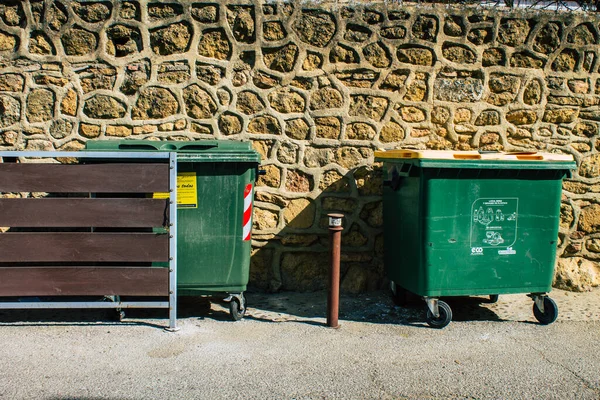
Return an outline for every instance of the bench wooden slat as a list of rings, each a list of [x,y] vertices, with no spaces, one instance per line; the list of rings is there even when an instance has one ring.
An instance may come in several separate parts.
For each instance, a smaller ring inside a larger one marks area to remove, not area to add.
[[[89,164],[59,164],[37,163],[0,163],[0,192],[49,192],[72,193],[136,193],[169,192],[169,164],[129,164],[125,163]]]
[[[162,262],[169,260],[169,237],[165,234],[143,233],[8,233],[0,233],[0,262]]]
[[[168,288],[169,273],[167,268],[141,268],[131,267],[109,268],[100,268],[40,267],[28,267],[26,268],[0,268],[0,296],[86,296],[118,295],[127,296],[169,296]]]
[[[118,227],[127,228],[164,226],[168,214],[168,200],[162,199],[130,198],[111,199],[69,198],[43,198],[39,199],[27,198],[25,199],[0,199],[0,226],[7,227]]]

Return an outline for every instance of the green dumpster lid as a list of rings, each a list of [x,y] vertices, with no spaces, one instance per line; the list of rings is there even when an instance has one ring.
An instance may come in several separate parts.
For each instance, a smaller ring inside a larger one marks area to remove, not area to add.
[[[138,151],[142,152],[163,151],[170,151],[178,153],[178,160],[185,161],[208,162],[247,162],[260,163],[260,155],[254,150],[249,142],[243,142],[220,140],[181,141],[135,140],[92,140],[86,142],[86,150],[97,151]]]
[[[576,168],[573,156],[564,154],[533,152],[490,152],[468,151],[424,150],[400,149],[384,151],[375,151],[375,161],[410,161],[425,167],[466,168],[492,168],[501,167],[505,168],[544,169],[572,169]]]

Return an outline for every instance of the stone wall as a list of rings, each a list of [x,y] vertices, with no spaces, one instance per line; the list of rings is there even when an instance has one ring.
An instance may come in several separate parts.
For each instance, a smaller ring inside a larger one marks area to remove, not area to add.
[[[373,162],[373,150],[404,147],[440,149],[539,150],[574,154],[579,166],[572,180],[565,182],[559,250],[562,256],[556,284],[582,291],[599,284],[600,232],[600,140],[599,18],[591,14],[542,12],[509,12],[500,9],[396,6],[380,3],[344,4],[172,1],[97,1],[3,0],[0,5],[0,147],[4,149],[59,150],[80,149],[88,139],[107,138],[198,140],[211,139],[250,140],[263,157],[266,174],[259,179],[255,200],[252,284],[263,289],[315,290],[325,287],[328,264],[326,214],[335,211],[346,214],[343,241],[343,290],[360,291],[380,287],[384,282],[382,267],[382,239],[381,167]]]

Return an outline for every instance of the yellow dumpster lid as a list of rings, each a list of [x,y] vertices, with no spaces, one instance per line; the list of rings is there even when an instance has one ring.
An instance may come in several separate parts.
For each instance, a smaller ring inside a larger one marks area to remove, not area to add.
[[[424,159],[447,160],[491,160],[514,161],[575,161],[572,155],[550,153],[532,152],[488,152],[468,151],[436,150],[395,149],[386,151],[375,151],[375,157],[381,159]]]

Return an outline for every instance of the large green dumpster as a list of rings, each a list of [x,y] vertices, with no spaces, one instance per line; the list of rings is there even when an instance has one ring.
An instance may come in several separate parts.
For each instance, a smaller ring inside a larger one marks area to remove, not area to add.
[[[178,294],[185,296],[206,295],[220,297],[229,303],[232,319],[239,320],[245,312],[244,292],[248,283],[251,247],[250,239],[253,192],[253,186],[256,179],[260,156],[247,142],[222,141],[197,141],[193,142],[134,140],[103,140],[86,142],[87,150],[128,151],[174,151],[178,153],[178,238],[177,243],[178,265]],[[155,197],[167,196],[156,192]]]
[[[428,306],[427,322],[434,327],[442,328],[451,321],[452,311],[446,303],[437,299],[442,296],[489,295],[494,302],[500,294],[529,293],[534,300],[534,315],[541,323],[551,323],[557,318],[557,306],[546,294],[551,290],[557,246],[562,180],[576,166],[571,155],[528,153],[482,153],[476,152],[392,150],[375,153],[376,160],[384,163],[384,259],[387,276],[392,283],[393,294],[399,305],[405,301],[407,294],[413,293],[424,298]]]

